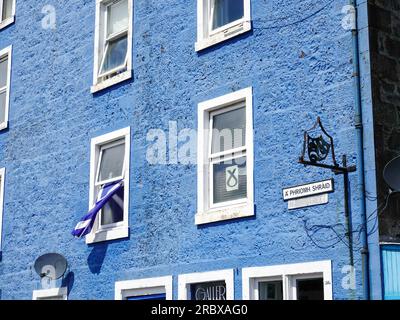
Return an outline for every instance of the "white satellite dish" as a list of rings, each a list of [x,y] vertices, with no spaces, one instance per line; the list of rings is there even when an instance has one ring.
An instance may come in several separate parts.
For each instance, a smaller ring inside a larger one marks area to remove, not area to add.
[[[385,181],[392,191],[400,191],[400,156],[398,156],[387,163],[383,171],[383,177]]]
[[[52,280],[55,280],[60,278],[64,275],[67,268],[67,262],[65,258],[61,255],[56,253],[48,253],[41,256],[35,261],[34,268],[37,274],[42,278],[46,277]]]

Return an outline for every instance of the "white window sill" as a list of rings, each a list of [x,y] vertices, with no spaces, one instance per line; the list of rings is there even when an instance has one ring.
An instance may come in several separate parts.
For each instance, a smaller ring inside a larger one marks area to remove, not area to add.
[[[91,86],[91,93],[95,93],[107,88],[124,81],[130,79],[132,76],[132,70],[128,70],[111,78]]]
[[[195,216],[195,224],[200,225],[205,224],[234,219],[254,216],[254,204],[244,203],[246,204],[232,206],[228,207],[209,210],[203,213],[197,213]]]
[[[125,226],[121,227],[119,227],[111,229],[105,230],[98,230],[95,232],[91,233],[86,236],[86,244],[90,244],[107,241],[126,238],[129,237],[129,227]]]
[[[0,124],[0,130],[3,130],[7,128],[8,126],[8,122],[3,122],[1,123]]]
[[[8,19],[2,21],[0,24],[0,30],[6,27],[15,22],[15,17],[13,16],[9,18],[6,18]]]
[[[249,21],[242,21],[240,23],[219,32],[207,38],[202,39],[195,43],[195,51],[197,52],[217,44],[227,40],[251,30],[251,22]]]

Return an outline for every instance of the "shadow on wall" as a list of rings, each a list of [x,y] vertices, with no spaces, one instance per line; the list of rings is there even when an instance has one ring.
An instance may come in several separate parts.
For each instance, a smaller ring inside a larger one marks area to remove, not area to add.
[[[67,292],[71,292],[74,282],[74,273],[72,272],[68,272],[68,274],[62,279],[62,283],[61,287],[67,287]]]
[[[90,271],[94,274],[99,274],[101,270],[102,265],[104,261],[108,247],[108,243],[101,243],[103,244],[98,244],[94,246],[88,257],[87,261]]]

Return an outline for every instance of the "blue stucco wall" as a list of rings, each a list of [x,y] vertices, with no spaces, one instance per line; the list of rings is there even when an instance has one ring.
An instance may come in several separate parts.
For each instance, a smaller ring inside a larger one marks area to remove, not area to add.
[[[328,131],[334,134],[337,155],[347,154],[349,163],[356,163],[356,146],[354,124],[351,35],[341,27],[343,0],[336,1],[314,16],[298,22],[323,6],[322,1],[252,0],[253,31],[199,53],[193,49],[196,38],[196,1],[174,0],[138,0],[134,2],[133,79],[94,95],[89,92],[92,83],[95,1],[84,0],[56,1],[17,1],[16,23],[0,33],[0,49],[12,43],[13,53],[9,129],[0,133],[0,167],[6,167],[6,176],[2,260],[0,264],[1,299],[30,299],[40,281],[31,266],[39,255],[54,251],[64,255],[70,266],[69,299],[114,299],[114,281],[174,275],[174,297],[177,298],[177,275],[187,273],[236,268],[235,297],[241,299],[241,268],[331,259],[333,263],[333,287],[335,299],[357,299],[362,297],[360,254],[355,250],[355,261],[357,286],[355,291],[343,289],[341,268],[349,263],[348,249],[342,242],[328,249],[319,249],[306,237],[302,219],[308,219],[310,225],[344,223],[343,178],[335,175],[336,189],[327,205],[289,212],[281,196],[281,188],[332,177],[331,172],[315,168],[305,168],[297,163],[302,143],[302,130],[309,128],[319,114]],[[194,223],[196,208],[196,165],[150,165],[146,160],[146,135],[149,129],[168,129],[168,121],[178,121],[178,129],[197,127],[197,103],[249,86],[253,87],[255,186],[256,217],[198,227]],[[87,246],[84,242],[72,238],[70,231],[88,208],[90,138],[127,126],[131,126],[130,238]],[[41,8],[47,4],[55,5],[58,25],[54,31],[41,29]],[[359,222],[359,197],[356,193],[356,174],[350,174],[351,206],[355,228]],[[322,230],[317,239],[323,245],[334,234]]]

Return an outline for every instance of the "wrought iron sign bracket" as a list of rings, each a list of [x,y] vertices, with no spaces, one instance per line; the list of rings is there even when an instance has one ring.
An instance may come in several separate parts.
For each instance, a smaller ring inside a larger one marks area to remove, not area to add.
[[[327,132],[324,128],[321,121],[320,117],[318,117],[316,122],[313,127],[308,130],[304,132],[304,138],[302,154],[299,158],[298,162],[306,166],[314,166],[331,170],[335,175],[348,173],[356,171],[356,165],[347,166],[347,160],[346,155],[342,155],[342,161],[343,165],[339,166],[338,162],[336,160],[334,148],[334,143],[333,139]],[[311,137],[309,132],[318,128],[321,130],[321,134],[317,137]],[[328,164],[322,162],[327,159],[330,154],[332,159],[333,164]],[[305,160],[306,152],[309,160]]]
[[[332,137],[327,133],[322,124],[319,116],[316,122],[312,128],[304,132],[304,138],[302,154],[299,158],[298,162],[306,166],[313,166],[331,170],[335,175],[343,174],[344,182],[344,211],[347,228],[347,235],[349,243],[349,251],[350,265],[354,266],[353,250],[352,229],[349,194],[349,173],[356,171],[356,165],[347,166],[347,159],[346,155],[342,155],[342,166],[340,166],[336,160],[334,149],[334,142]],[[320,133],[313,137],[310,136],[310,131],[314,131],[320,129]],[[330,154],[332,160],[332,164],[326,163],[325,161]],[[305,159],[307,153],[308,159]]]

